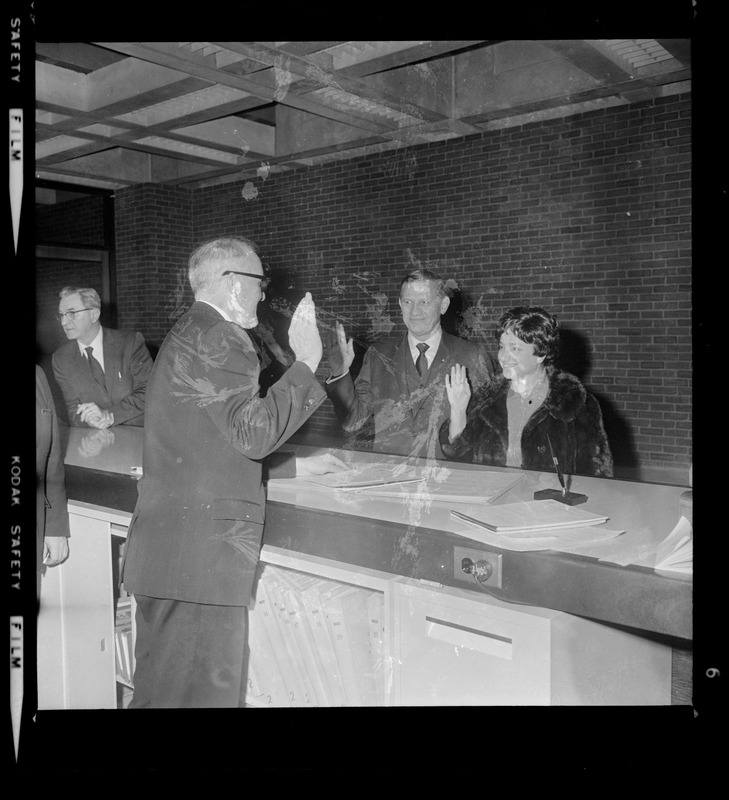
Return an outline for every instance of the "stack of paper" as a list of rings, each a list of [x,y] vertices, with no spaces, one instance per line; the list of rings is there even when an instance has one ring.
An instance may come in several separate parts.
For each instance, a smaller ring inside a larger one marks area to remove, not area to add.
[[[500,533],[510,533],[558,528],[581,527],[601,524],[607,521],[607,517],[591,513],[583,509],[567,505],[554,500],[541,500],[520,502],[496,506],[491,506],[480,514],[478,518],[467,516],[457,511],[450,512],[453,516],[483,527],[489,530]]]
[[[381,622],[384,612],[384,595],[377,591],[266,564],[257,581],[254,604],[249,615],[249,647],[247,704],[253,706],[367,706],[384,705],[384,694],[381,631]]]
[[[131,599],[119,601],[116,614],[115,625],[115,647],[117,675],[117,681],[131,687],[134,670],[133,648],[131,643],[132,637],[132,620]]]
[[[454,518],[468,523],[474,528],[465,532],[455,531],[460,535],[504,549],[519,551],[544,550],[569,550],[584,544],[616,537],[625,531],[611,530],[602,526],[609,518],[551,500],[528,501],[484,508],[477,518],[452,509],[451,514]]]
[[[683,515],[674,529],[659,546],[656,555],[655,570],[663,572],[672,572],[686,574],[693,574],[693,548],[692,525]]]

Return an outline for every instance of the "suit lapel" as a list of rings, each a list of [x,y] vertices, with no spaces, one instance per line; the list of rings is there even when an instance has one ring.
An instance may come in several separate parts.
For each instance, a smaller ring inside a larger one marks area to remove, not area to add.
[[[110,394],[110,388],[117,379],[115,376],[121,375],[121,358],[120,349],[116,337],[110,329],[104,329],[104,349],[105,371],[105,379],[107,390]]]
[[[396,347],[392,359],[398,390],[396,399],[408,396],[410,392],[407,379],[407,374],[409,351],[407,344],[407,333]]]
[[[446,372],[450,367],[452,358],[450,343],[447,338],[448,335],[443,330],[440,344],[428,372],[425,385],[429,387],[433,385],[437,385],[439,381],[442,381]]]

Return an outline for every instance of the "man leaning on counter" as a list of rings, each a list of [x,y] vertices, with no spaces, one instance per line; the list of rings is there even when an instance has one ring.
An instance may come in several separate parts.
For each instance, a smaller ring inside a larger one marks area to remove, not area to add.
[[[52,361],[54,376],[61,390],[66,407],[69,425],[105,429],[114,425],[124,424],[142,426],[144,420],[145,390],[152,364],[152,360],[141,333],[130,330],[117,330],[100,326],[101,303],[97,291],[92,288],[68,286],[61,290],[57,317],[69,341],[53,353]]]

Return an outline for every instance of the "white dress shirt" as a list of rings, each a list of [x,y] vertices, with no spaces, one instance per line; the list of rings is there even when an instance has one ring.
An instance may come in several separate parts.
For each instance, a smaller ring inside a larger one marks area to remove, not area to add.
[[[425,340],[418,340],[408,332],[407,339],[413,361],[415,364],[421,352],[416,346],[422,343],[430,346],[425,352],[428,368],[430,368],[442,338],[442,328],[439,326],[435,333]]]
[[[100,326],[98,334],[89,345],[84,345],[80,340],[76,340],[80,350],[82,357],[87,358],[86,347],[92,346],[93,350],[93,355],[105,372],[105,369],[103,347],[103,327]]]

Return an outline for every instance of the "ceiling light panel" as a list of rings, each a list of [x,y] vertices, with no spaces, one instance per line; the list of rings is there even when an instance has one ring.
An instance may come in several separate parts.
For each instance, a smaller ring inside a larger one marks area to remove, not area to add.
[[[67,115],[58,114],[53,112],[43,111],[39,109],[36,109],[36,122],[39,124],[52,125],[72,118]]]
[[[235,88],[215,85],[128,113],[114,118],[120,121],[145,126],[160,124],[170,120],[180,118],[228,103],[239,101],[251,95]]]
[[[416,41],[350,42],[322,51],[331,54],[333,61],[333,69],[337,70],[411,48],[426,44],[427,41]]]
[[[606,47],[614,54],[628,62],[633,69],[636,69],[670,59],[674,57],[654,39],[614,39],[612,40],[602,40]]]

